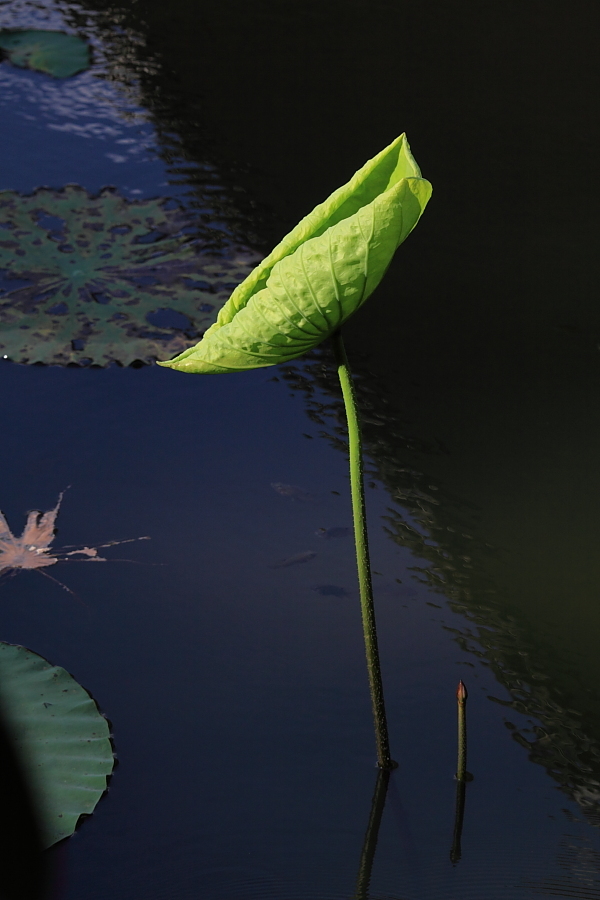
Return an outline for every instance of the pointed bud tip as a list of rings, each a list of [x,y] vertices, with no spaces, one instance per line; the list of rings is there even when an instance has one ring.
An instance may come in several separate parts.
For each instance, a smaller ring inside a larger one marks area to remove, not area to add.
[[[462,680],[460,680],[458,686],[456,693],[457,699],[460,701],[464,701],[468,698],[468,693],[465,685]]]

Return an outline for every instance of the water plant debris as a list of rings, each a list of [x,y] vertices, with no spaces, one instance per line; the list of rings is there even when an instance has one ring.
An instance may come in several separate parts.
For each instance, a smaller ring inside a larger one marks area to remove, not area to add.
[[[299,486],[278,482],[271,483],[271,487],[281,496],[294,501],[309,501],[314,499],[314,496],[309,492]]]
[[[106,365],[116,362],[124,365],[167,358],[192,344],[215,320],[220,307],[259,257],[245,248],[209,249],[206,240],[193,229],[189,216],[180,206],[167,198],[128,201],[110,187],[93,196],[77,185],[69,185],[61,190],[40,189],[27,197],[12,191],[0,191],[0,355],[20,363]]]
[[[351,534],[351,529],[347,527],[332,527],[328,529],[321,527],[314,533],[318,536],[324,539],[329,539],[346,537]]]
[[[306,551],[294,555],[270,566],[272,569],[284,568],[300,564],[303,564],[315,558],[317,554],[313,551]]]
[[[349,592],[344,587],[330,584],[325,584],[321,585],[315,585],[311,586],[311,590],[323,597],[330,596],[340,598],[344,598],[349,596]]]
[[[28,513],[26,525],[20,537],[13,536],[4,515],[0,511],[0,575],[19,570],[39,570],[63,561],[107,562],[106,558],[99,555],[97,550],[139,540],[149,540],[148,536],[120,541],[113,541],[94,547],[83,546],[70,549],[51,550],[51,545],[56,533],[56,521],[64,493],[59,494],[58,502],[54,508],[46,512],[35,510]]]

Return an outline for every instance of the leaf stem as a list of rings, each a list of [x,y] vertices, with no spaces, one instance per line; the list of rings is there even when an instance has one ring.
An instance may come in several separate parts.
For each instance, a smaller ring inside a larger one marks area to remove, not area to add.
[[[381,769],[394,769],[397,764],[391,759],[378,647],[367,532],[363,475],[362,443],[355,392],[341,333],[338,329],[332,336],[332,340],[345,407],[348,427],[351,491],[357,564],[364,638],[376,738],[378,765]]]

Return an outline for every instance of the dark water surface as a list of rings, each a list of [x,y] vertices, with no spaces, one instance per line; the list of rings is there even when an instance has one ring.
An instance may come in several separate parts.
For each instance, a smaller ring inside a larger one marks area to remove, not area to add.
[[[403,129],[435,193],[423,219],[376,294],[347,327],[348,350],[357,372],[373,488],[368,491],[378,614],[394,756],[401,762],[388,788],[369,896],[411,900],[600,896],[599,452],[600,316],[597,300],[597,9],[592,3],[427,4],[421,8],[390,2],[254,2],[35,3],[0,2],[0,25],[76,29],[94,46],[94,68],[63,83],[0,63],[0,188],[23,191],[76,181],[91,191],[112,183],[127,197],[177,196],[222,235],[236,235],[262,250]],[[0,583],[3,639],[25,644],[73,673],[92,692],[112,722],[120,764],[95,816],[58,853],[68,900],[331,898],[360,896],[356,882],[375,784],[374,755],[355,580],[343,426],[331,360],[326,349],[296,366],[222,378],[192,378],[155,368],[98,370],[21,367],[0,361],[2,509],[16,531],[30,508],[50,509],[66,485],[57,544],[88,544],[148,535],[152,540],[107,551],[115,562],[56,566],[51,570],[76,596],[30,572]],[[460,676],[469,686],[470,767],[460,862],[450,862],[454,818],[454,689]]]
[[[56,566],[51,571],[78,596],[74,597],[32,572],[20,574],[3,585],[3,635],[60,662],[93,692],[112,722],[120,762],[107,797],[66,849],[70,897],[263,897],[351,897],[375,781],[374,756],[351,541],[315,535],[320,528],[345,527],[350,520],[345,461],[306,422],[302,401],[263,371],[224,379],[187,379],[155,368],[100,371],[16,367],[2,365],[3,472],[24,474],[5,478],[3,508],[16,529],[31,506],[50,507],[67,483],[56,545],[88,544],[149,534],[151,541],[105,551],[115,562]],[[411,897],[482,896],[529,895],[528,883],[559,876],[558,854],[569,851],[572,878],[593,879],[594,835],[575,804],[560,795],[542,769],[532,765],[505,729],[506,708],[485,698],[509,696],[444,627],[464,629],[464,619],[446,609],[442,599],[411,578],[414,556],[388,539],[379,523],[391,504],[387,492],[376,482],[369,495],[381,638],[394,750],[399,759],[384,817],[373,878],[373,896]],[[471,763],[477,779],[469,786],[461,863],[454,869],[449,861],[454,813],[454,687],[459,675],[470,685]],[[270,483],[300,485],[307,496],[298,500],[280,495]],[[278,561],[311,550],[317,555],[304,564],[276,569]],[[346,588],[343,598],[314,589],[330,585]],[[523,728],[527,717],[510,711],[510,721]]]

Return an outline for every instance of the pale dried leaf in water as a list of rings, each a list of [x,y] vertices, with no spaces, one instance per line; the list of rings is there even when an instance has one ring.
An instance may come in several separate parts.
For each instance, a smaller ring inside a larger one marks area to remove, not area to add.
[[[0,355],[20,363],[107,365],[115,361],[124,365],[167,358],[191,346],[213,322],[235,286],[246,277],[258,257],[248,249],[231,244],[211,248],[209,234],[191,233],[190,215],[168,198],[129,201],[107,187],[94,197],[78,185],[68,185],[60,191],[42,188],[27,197],[12,191],[0,191]]]
[[[20,538],[14,537],[9,528],[4,516],[0,511],[0,572],[9,569],[35,569],[52,565],[58,562],[58,557],[50,555],[49,547],[54,537],[55,529],[55,523],[63,496],[62,492],[55,507],[51,510],[46,512],[34,511],[29,512],[25,528]]]
[[[68,551],[66,549],[49,551],[56,532],[55,525],[64,492],[59,495],[57,505],[47,512],[35,511],[28,512],[26,525],[20,538],[12,534],[4,515],[0,511],[0,575],[10,570],[25,569],[38,569],[56,564],[61,561],[104,562],[109,560],[98,555],[98,548],[85,546]],[[100,545],[100,547],[109,547],[149,538],[145,536],[121,541],[113,541]]]

